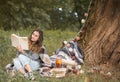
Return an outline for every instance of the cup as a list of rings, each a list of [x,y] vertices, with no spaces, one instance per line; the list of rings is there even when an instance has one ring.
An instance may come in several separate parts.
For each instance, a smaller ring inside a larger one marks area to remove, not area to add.
[[[62,66],[62,59],[60,58],[56,58],[56,66],[57,68],[61,68]]]

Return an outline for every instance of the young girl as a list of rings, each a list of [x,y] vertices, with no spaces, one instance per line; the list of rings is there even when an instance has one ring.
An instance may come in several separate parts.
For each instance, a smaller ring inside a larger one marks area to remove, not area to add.
[[[13,61],[15,67],[24,77],[28,78],[28,77],[32,80],[34,80],[35,79],[33,73],[34,70],[38,70],[40,66],[40,58],[39,58],[41,53],[42,55],[43,53],[43,49],[42,45],[43,39],[43,32],[41,30],[37,29],[38,30],[34,30],[31,34],[29,38],[29,50],[24,50],[19,46],[17,47],[18,53],[19,51],[18,55]]]

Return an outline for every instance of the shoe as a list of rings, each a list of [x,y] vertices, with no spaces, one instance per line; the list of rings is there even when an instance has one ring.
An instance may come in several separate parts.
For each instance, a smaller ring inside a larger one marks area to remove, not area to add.
[[[8,74],[10,70],[13,70],[13,68],[12,64],[7,64],[5,67],[5,68],[7,72]]]
[[[28,73],[25,73],[24,76],[24,78],[28,78],[29,77]]]
[[[29,72],[29,76],[30,80],[35,80],[35,78],[32,72]]]

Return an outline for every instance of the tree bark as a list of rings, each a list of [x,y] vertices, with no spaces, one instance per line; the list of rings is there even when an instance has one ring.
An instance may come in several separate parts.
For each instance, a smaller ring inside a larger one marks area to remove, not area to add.
[[[84,40],[85,40],[84,48],[85,56],[85,62],[89,65],[102,65],[100,66],[106,65],[107,69],[108,67],[111,68],[112,66],[112,70],[114,68],[120,68],[120,0],[95,0],[93,5],[92,5],[89,17],[87,21],[88,21],[85,27],[87,28],[86,31]]]

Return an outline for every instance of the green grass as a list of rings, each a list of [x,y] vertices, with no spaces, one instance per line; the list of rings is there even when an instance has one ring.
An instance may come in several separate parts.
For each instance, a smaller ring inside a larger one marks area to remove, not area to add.
[[[17,76],[13,78],[9,77],[10,76],[6,73],[5,68],[5,66],[9,63],[11,63],[13,58],[14,58],[16,53],[16,49],[13,47],[11,45],[10,35],[13,33],[18,34],[22,36],[29,36],[32,31],[32,29],[26,29],[28,30],[12,31],[8,31],[10,32],[6,31],[0,30],[0,59],[1,57],[0,62],[0,82],[32,82],[28,80],[23,78],[19,75],[17,75]],[[67,41],[72,39],[76,36],[77,32],[69,31],[52,30],[43,30],[44,34],[44,40],[43,44],[44,44],[47,50],[47,53],[50,55],[52,55],[53,52],[62,46],[62,41],[67,40]],[[88,76],[91,80],[91,82],[119,82],[118,80],[110,79],[112,78],[107,79],[103,78],[105,77],[97,73],[93,74],[88,74],[86,73],[82,75],[75,75],[71,73],[66,76],[66,77],[61,79],[57,79],[53,77],[54,78],[40,78],[39,73],[38,75],[38,71],[35,76],[37,77],[36,82],[85,82],[85,81]],[[87,66],[83,65],[82,69],[87,68],[85,67]]]

